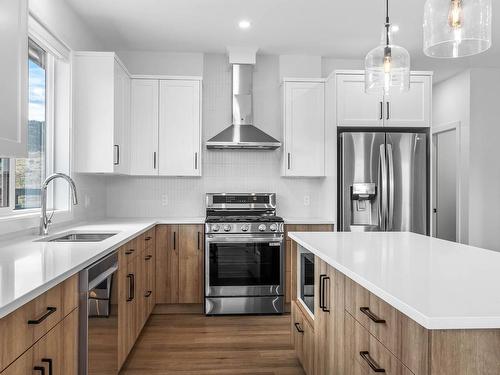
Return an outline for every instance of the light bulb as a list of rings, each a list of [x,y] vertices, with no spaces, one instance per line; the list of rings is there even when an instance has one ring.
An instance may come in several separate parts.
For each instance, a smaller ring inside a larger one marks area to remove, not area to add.
[[[462,0],[451,0],[451,3],[449,9],[448,18],[448,22],[449,26],[453,29],[459,29],[462,27],[463,23],[463,7]]]
[[[391,73],[392,57],[392,52],[390,47],[388,46],[386,46],[384,50],[384,58],[383,63],[384,69],[384,73]]]

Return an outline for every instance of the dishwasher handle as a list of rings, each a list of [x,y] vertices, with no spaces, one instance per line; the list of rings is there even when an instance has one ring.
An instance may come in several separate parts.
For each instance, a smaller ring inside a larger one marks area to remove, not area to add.
[[[116,262],[113,266],[107,269],[101,273],[93,279],[89,281],[88,286],[88,291],[90,291],[94,289],[101,283],[118,270],[118,265]]]

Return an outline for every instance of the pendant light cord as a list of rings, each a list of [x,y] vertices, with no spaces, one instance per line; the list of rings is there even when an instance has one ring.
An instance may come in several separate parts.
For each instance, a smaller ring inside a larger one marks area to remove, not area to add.
[[[389,46],[390,42],[389,37],[390,27],[389,10],[389,0],[386,0],[386,25],[385,23],[386,31],[386,45]]]

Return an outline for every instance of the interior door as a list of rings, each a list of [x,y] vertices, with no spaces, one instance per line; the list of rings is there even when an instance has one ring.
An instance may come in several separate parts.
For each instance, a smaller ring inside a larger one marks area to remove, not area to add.
[[[340,199],[340,231],[368,231],[381,230],[380,221],[380,208],[383,189],[383,183],[380,177],[381,170],[380,166],[381,160],[381,151],[385,145],[385,133],[345,132],[340,135],[341,158]],[[355,183],[360,184],[375,184],[375,196],[370,199],[363,202],[353,199],[351,192],[352,187]]]
[[[435,206],[436,211],[435,220],[435,237],[452,241],[457,241],[457,142],[457,133],[456,128],[434,134],[435,140],[434,167],[435,199]]]
[[[422,133],[386,133],[387,147],[388,175],[389,182],[388,199],[388,231],[409,231],[422,234],[428,234],[428,195],[427,152],[427,135]]]

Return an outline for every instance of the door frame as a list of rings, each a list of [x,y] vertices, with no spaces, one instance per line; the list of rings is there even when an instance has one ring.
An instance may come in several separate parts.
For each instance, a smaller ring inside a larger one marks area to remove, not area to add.
[[[455,159],[457,164],[456,173],[456,241],[462,244],[462,217],[461,196],[462,188],[461,184],[462,180],[462,172],[460,168],[460,161],[462,156],[461,143],[461,121],[455,121],[433,126],[431,129],[432,140],[431,173],[431,184],[432,198],[431,202],[432,206],[432,217],[431,236],[436,237],[437,227],[436,212],[433,212],[437,205],[437,188],[436,184],[437,180],[437,157],[437,136],[442,133],[454,130],[456,131]]]

